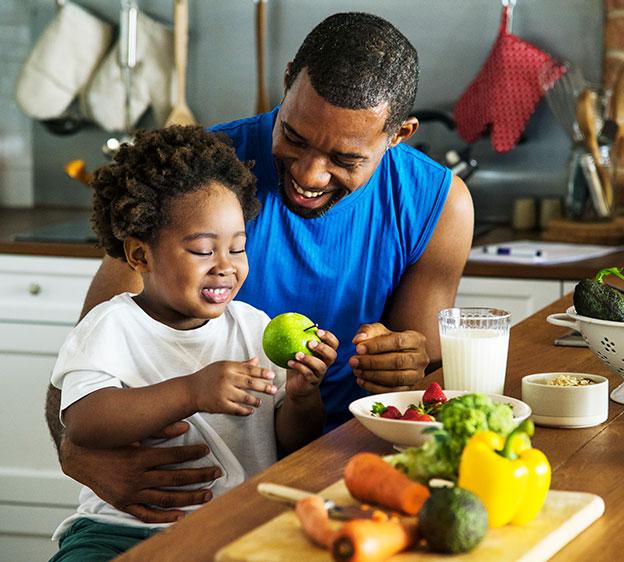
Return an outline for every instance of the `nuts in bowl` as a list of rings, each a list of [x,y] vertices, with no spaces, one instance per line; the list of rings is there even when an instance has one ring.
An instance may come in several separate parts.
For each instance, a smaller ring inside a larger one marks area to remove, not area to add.
[[[536,424],[545,426],[575,428],[589,427],[600,424],[606,420],[608,415],[608,379],[599,375],[583,373],[555,372],[528,375],[522,378],[522,399],[532,408],[532,418]]]

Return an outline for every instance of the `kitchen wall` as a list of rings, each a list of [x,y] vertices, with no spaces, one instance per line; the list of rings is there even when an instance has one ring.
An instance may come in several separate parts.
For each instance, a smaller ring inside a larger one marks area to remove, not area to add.
[[[284,68],[309,30],[327,15],[342,10],[368,11],[383,16],[397,25],[419,50],[422,80],[415,108],[451,110],[454,102],[479,70],[496,36],[501,8],[500,0],[329,0],[267,0],[268,43],[267,48],[268,89],[271,103],[279,102],[282,92],[282,74]],[[253,0],[190,0],[188,103],[201,123],[207,125],[253,114],[255,101],[254,6]],[[570,143],[554,120],[545,103],[541,102],[527,129],[524,143],[509,153],[502,155],[494,153],[487,139],[476,142],[472,150],[481,167],[469,183],[475,201],[478,220],[503,222],[509,219],[513,197],[522,196],[563,195]],[[513,32],[555,56],[579,65],[589,80],[600,81],[602,53],[602,0],[517,0],[513,21]],[[94,127],[69,137],[53,136],[35,122],[32,129],[34,200],[37,204],[89,207],[89,190],[65,177],[62,168],[66,161],[80,157],[92,168],[104,163],[100,148],[110,134]],[[9,0],[20,18],[29,18],[32,35],[36,39],[52,17],[55,9],[54,0]],[[414,142],[427,143],[435,150],[464,147],[462,141],[438,124],[424,124]],[[139,0],[139,7],[158,20],[171,22],[171,0]],[[76,0],[110,22],[117,22],[118,3],[110,0]],[[141,123],[146,126],[154,124],[149,115]],[[4,74],[2,92],[8,91]],[[21,116],[11,114],[15,120],[23,122]],[[16,51],[11,57],[24,56]]]
[[[25,9],[22,0],[3,0],[0,5],[0,206],[19,207],[28,207],[34,204],[33,181],[32,133],[31,121],[19,111],[14,96],[14,85],[23,61],[29,52],[31,39],[31,24],[29,11]]]

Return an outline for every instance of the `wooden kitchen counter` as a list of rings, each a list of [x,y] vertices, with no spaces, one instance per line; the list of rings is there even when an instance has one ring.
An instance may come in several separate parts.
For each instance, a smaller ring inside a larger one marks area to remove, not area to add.
[[[75,243],[15,241],[12,237],[17,234],[31,231],[52,225],[75,221],[89,221],[90,211],[84,209],[46,208],[20,209],[0,207],[0,253],[30,255],[68,257],[93,258],[101,258],[104,254],[103,250],[96,248],[93,243]]]
[[[339,480],[347,460],[357,452],[368,451],[384,454],[392,452],[390,445],[367,431],[356,420],[352,420],[286,458],[224,495],[213,500],[185,519],[127,552],[116,560],[125,562],[166,561],[204,562],[212,559],[219,549],[285,510],[282,505],[260,496],[256,491],[257,483],[264,481],[297,487],[316,492]],[[553,469],[552,489],[584,491],[600,495],[606,503],[605,514],[552,558],[556,561],[587,560],[594,562],[620,560],[624,551],[624,525],[621,510],[624,498],[624,406],[609,400],[609,416],[606,422],[596,427],[583,429],[555,429],[538,427],[532,443],[547,454]],[[601,374],[609,378],[610,391],[622,382],[622,378],[608,370],[587,348],[556,348],[551,342],[565,329],[548,324],[545,319],[548,314],[563,311],[571,304],[569,295],[512,327],[505,394],[521,398],[521,378],[526,374],[549,371],[569,371]],[[426,379],[441,381],[441,371],[437,371]]]
[[[33,209],[12,209],[0,207],[0,253],[72,257],[86,257],[101,258],[105,253],[92,243],[51,243],[15,241],[12,237],[17,233],[51,225],[77,220],[88,220],[90,214],[89,210],[78,209],[37,208]],[[470,262],[466,266],[463,276],[474,276],[537,279],[575,280],[591,277],[600,269],[624,264],[624,252],[617,252],[601,258],[556,265],[526,265]],[[517,239],[539,239],[539,232],[516,233],[509,228],[498,227],[493,230],[477,238],[473,245],[496,243]]]

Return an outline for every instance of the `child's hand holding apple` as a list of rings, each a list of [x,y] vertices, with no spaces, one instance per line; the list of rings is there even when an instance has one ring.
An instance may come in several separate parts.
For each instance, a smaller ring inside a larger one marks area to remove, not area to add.
[[[286,393],[293,397],[303,397],[317,390],[327,370],[336,359],[339,342],[335,335],[326,330],[319,329],[317,325],[304,315],[296,313],[288,312],[277,316],[271,320],[265,329],[263,337],[263,348],[269,359],[279,366],[288,369],[286,389]]]

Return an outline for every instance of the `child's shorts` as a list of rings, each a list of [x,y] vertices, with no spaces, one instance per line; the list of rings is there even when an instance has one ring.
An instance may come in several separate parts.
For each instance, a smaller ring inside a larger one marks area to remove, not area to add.
[[[81,518],[76,521],[62,537],[59,542],[59,551],[51,558],[49,562],[106,562],[125,552],[143,540],[150,537],[159,530],[154,528],[138,527],[101,523],[85,518]]]

